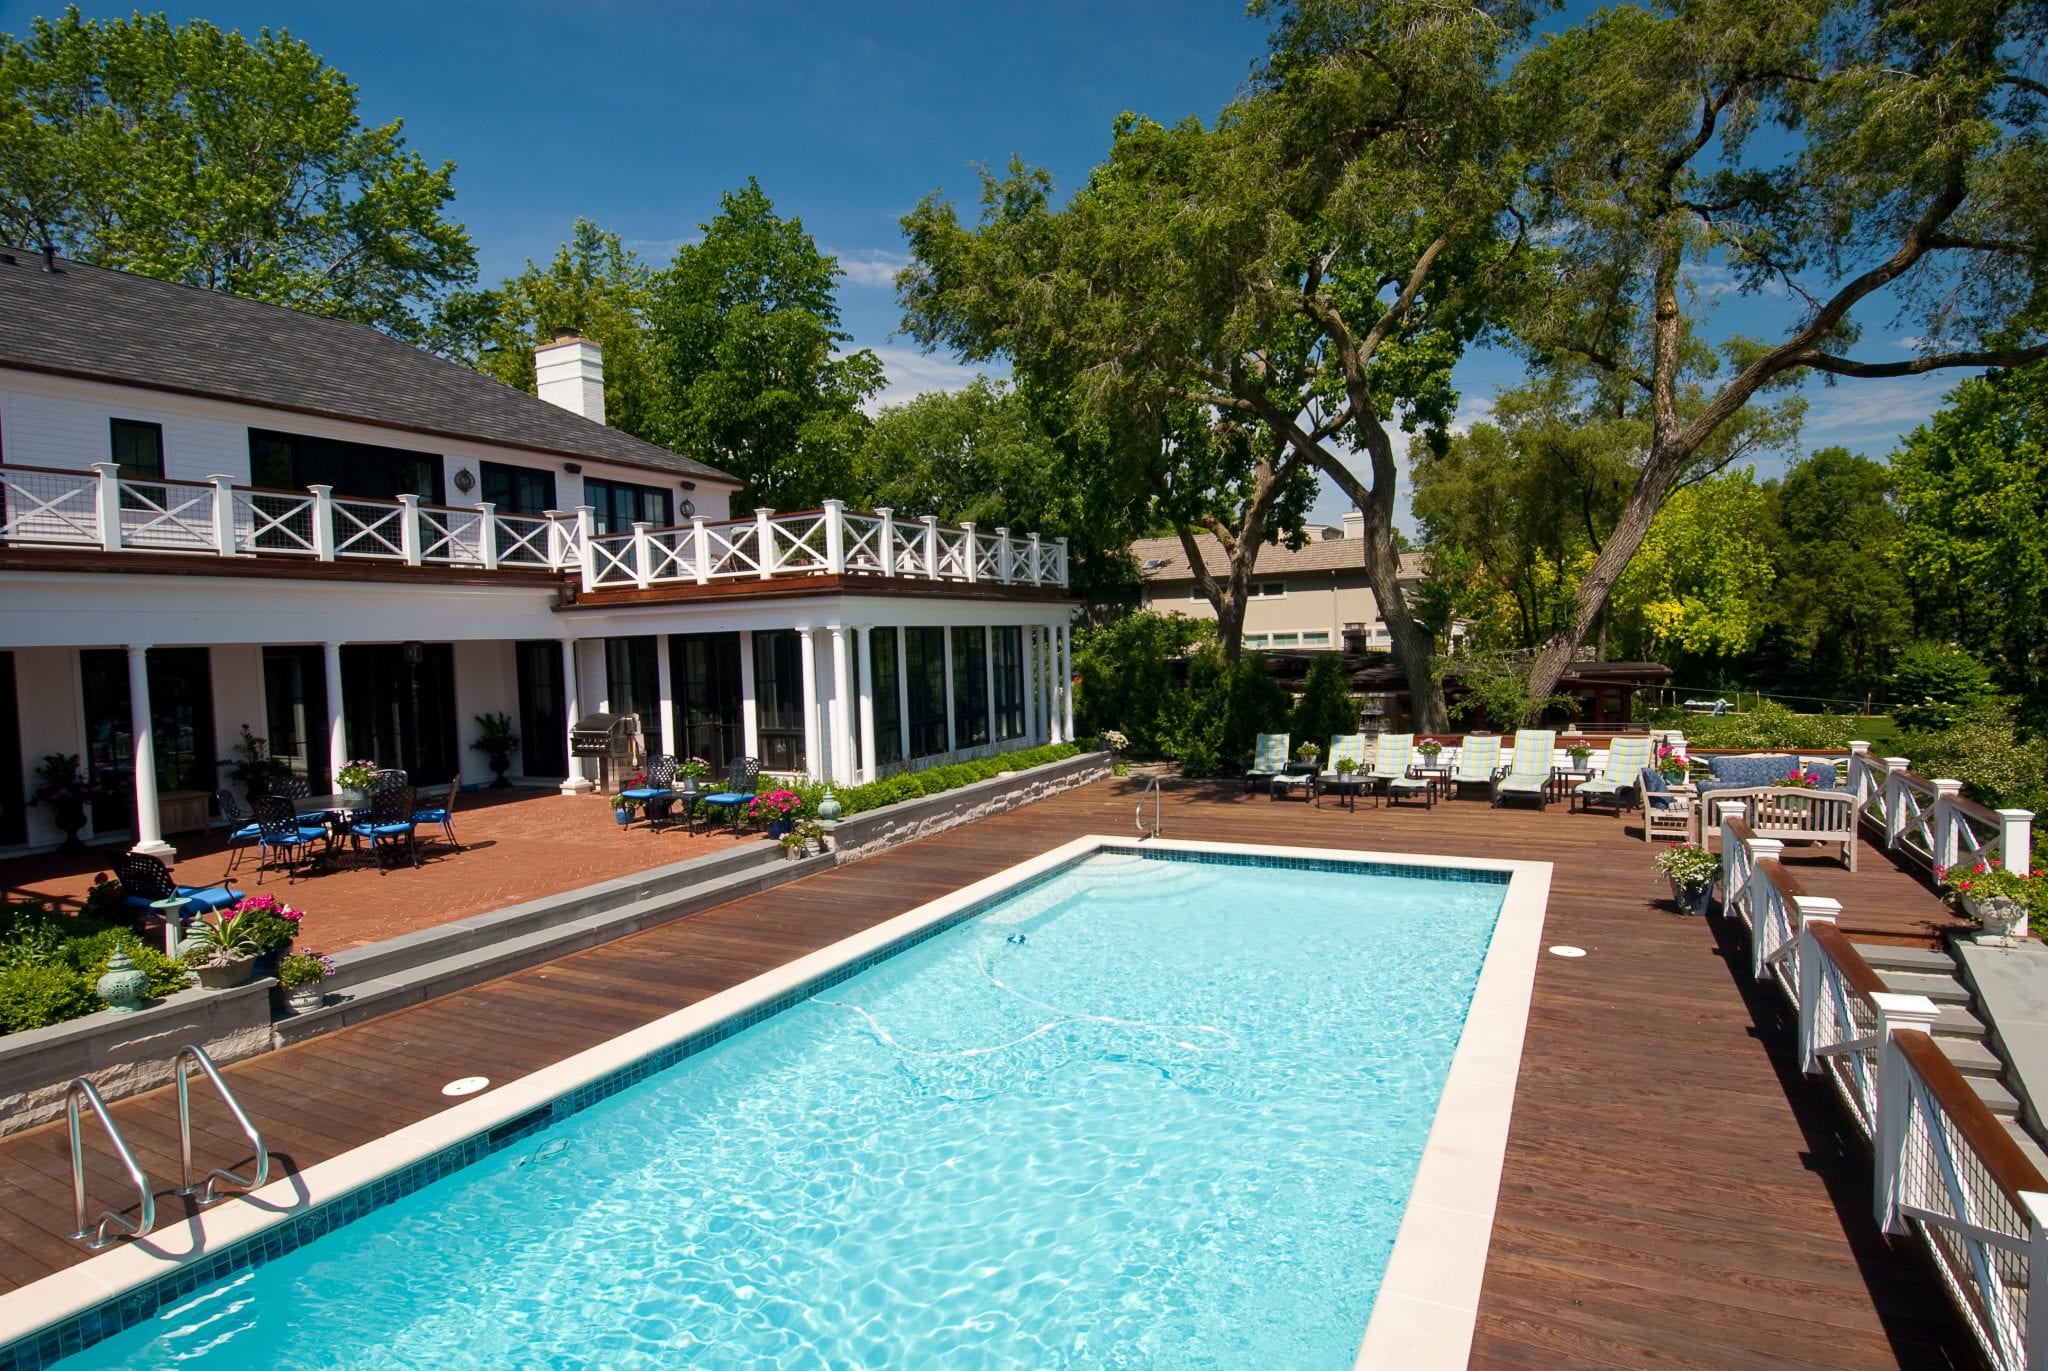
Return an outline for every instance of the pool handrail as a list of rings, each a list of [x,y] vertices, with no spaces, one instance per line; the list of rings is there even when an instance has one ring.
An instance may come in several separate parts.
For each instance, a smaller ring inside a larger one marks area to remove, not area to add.
[[[124,1229],[132,1238],[141,1238],[153,1230],[155,1219],[154,1193],[148,1179],[111,1116],[102,1097],[89,1080],[81,1077],[70,1081],[66,1093],[67,1119],[71,1153],[75,1228],[68,1238],[84,1242],[89,1250],[102,1250],[114,1241],[107,1233],[110,1225]],[[117,1211],[104,1211],[96,1229],[87,1227],[85,1186],[79,1104],[81,1099],[89,1103],[103,1126],[118,1157],[138,1188],[141,1202],[137,1219],[132,1221]]]

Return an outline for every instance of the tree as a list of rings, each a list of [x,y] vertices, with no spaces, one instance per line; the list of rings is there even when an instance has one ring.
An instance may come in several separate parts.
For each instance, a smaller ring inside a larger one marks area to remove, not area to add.
[[[401,121],[363,128],[355,87],[287,32],[264,29],[254,43],[198,20],[175,28],[160,14],[106,22],[84,19],[74,6],[56,21],[35,19],[26,41],[0,34],[0,240],[33,246],[48,244],[77,260],[367,323],[410,341],[426,336],[433,305],[443,290],[474,278],[474,252],[462,226],[443,217],[452,196],[453,163],[434,168],[405,146]]]
[[[655,282],[649,319],[662,383],[660,440],[744,480],[733,507],[812,508],[845,488],[868,423],[859,406],[882,387],[882,365],[870,350],[834,355],[851,337],[840,329],[835,283],[841,272],[832,256],[821,253],[798,219],[783,219],[751,177],[744,189],[721,196],[720,212],[704,228],[701,241],[683,246]]]
[[[1667,500],[1613,593],[1613,636],[1620,651],[1627,657],[1728,658],[1745,653],[1759,638],[1771,612],[1769,594],[1776,575],[1770,551],[1771,501],[1747,468],[1684,487]]]
[[[1845,690],[1862,697],[1879,689],[1897,653],[1911,639],[1912,602],[1897,562],[1903,519],[1892,499],[1893,473],[1887,466],[1836,447],[1821,449],[1791,467],[1776,488],[1776,523],[1781,535],[1773,555],[1779,572],[1773,595],[1773,612],[1788,657],[1808,664],[1811,688],[1830,693]]]
[[[470,364],[508,385],[531,392],[536,389],[534,348],[551,340],[559,329],[572,329],[603,348],[606,424],[650,440],[660,427],[661,386],[644,319],[653,299],[654,272],[618,236],[579,216],[570,236],[545,268],[528,261],[523,271],[476,300],[480,324],[467,346]]]
[[[2039,155],[2044,87],[2031,68],[2048,12],[2038,0],[2012,4],[1821,0],[1705,0],[1663,13],[1621,6],[1544,41],[1520,61],[1509,88],[1532,159],[1526,213],[1556,255],[1550,283],[1517,327],[1530,356],[1627,389],[1650,435],[1623,515],[1578,589],[1570,622],[1547,641],[1531,673],[1537,694],[1552,689],[1648,533],[1659,508],[1709,440],[1759,396],[1816,371],[1829,380],[1898,377],[1958,366],[2011,366],[2045,355],[2048,165]],[[1719,275],[1745,294],[1782,293],[1797,315],[1774,341],[1731,339],[1714,358],[1697,342]],[[1917,326],[1914,357],[1853,356],[1864,312],[1896,308]]]
[[[1360,715],[1358,703],[1350,692],[1341,659],[1333,655],[1324,654],[1316,657],[1307,670],[1301,695],[1295,706],[1291,731],[1297,743],[1314,743],[1318,748],[1327,750],[1333,737],[1357,733]]]

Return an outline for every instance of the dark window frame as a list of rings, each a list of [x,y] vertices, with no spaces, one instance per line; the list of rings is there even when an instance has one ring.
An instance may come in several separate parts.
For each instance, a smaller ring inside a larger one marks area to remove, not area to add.
[[[583,503],[593,507],[595,529],[600,535],[630,533],[634,522],[646,522],[659,527],[673,526],[674,494],[666,488],[603,478],[585,477],[583,484]]]

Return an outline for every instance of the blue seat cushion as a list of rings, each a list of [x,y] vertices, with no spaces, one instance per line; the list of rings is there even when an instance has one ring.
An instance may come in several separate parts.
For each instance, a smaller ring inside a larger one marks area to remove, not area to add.
[[[1667,778],[1653,767],[1646,767],[1639,775],[1639,783],[1645,800],[1651,807],[1661,809],[1671,807],[1674,796]]]
[[[191,901],[186,911],[187,916],[218,911],[231,907],[243,897],[242,892],[220,887],[191,887],[182,885],[175,887],[176,894]],[[143,913],[151,912],[152,902],[139,896],[129,896],[123,903]]]
[[[1714,756],[1709,759],[1710,776],[1698,784],[1699,794],[1728,789],[1748,789],[1781,785],[1799,765],[1798,757],[1787,754],[1761,754],[1740,756]],[[1839,791],[1843,790],[1830,770],[1823,769],[1820,790]]]
[[[411,834],[414,826],[412,822],[399,822],[382,824],[360,824],[352,826],[351,832],[360,837],[388,837]]]
[[[752,793],[728,792],[722,792],[715,794],[700,797],[702,803],[711,804],[733,804],[752,801],[755,797]]]
[[[239,842],[248,841],[260,837],[261,829],[259,825],[251,823],[240,828],[229,835],[229,842]]]
[[[449,813],[444,807],[417,811],[411,816],[414,824],[429,823],[441,823],[447,820]]]
[[[642,787],[624,790],[620,793],[626,798],[638,800],[647,800],[673,797],[675,792],[666,789]]]

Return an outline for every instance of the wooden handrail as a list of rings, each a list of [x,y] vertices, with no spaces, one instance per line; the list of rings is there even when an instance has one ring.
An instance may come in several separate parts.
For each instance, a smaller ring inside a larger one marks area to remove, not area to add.
[[[1746,820],[1737,818],[1726,821],[1726,827],[1737,840],[1746,842],[1754,839],[1754,834],[1747,824]]]
[[[78,478],[87,482],[97,481],[97,473],[89,468],[82,470],[74,468],[51,468],[0,461],[0,471],[60,475]]]
[[[1954,809],[1971,819],[1996,829],[2003,822],[1997,812],[1989,807],[1961,795],[1952,796],[1951,803]]]
[[[1892,1040],[1983,1163],[1986,1171],[2008,1199],[2024,1215],[2026,1211],[2019,1197],[2024,1192],[2048,1192],[2048,1182],[1928,1035],[1914,1030],[1892,1034]]]
[[[1807,925],[1816,943],[1835,966],[1850,989],[1876,1008],[1869,998],[1872,994],[1889,992],[1889,988],[1878,973],[1864,959],[1847,936],[1833,922],[1817,920]]]

